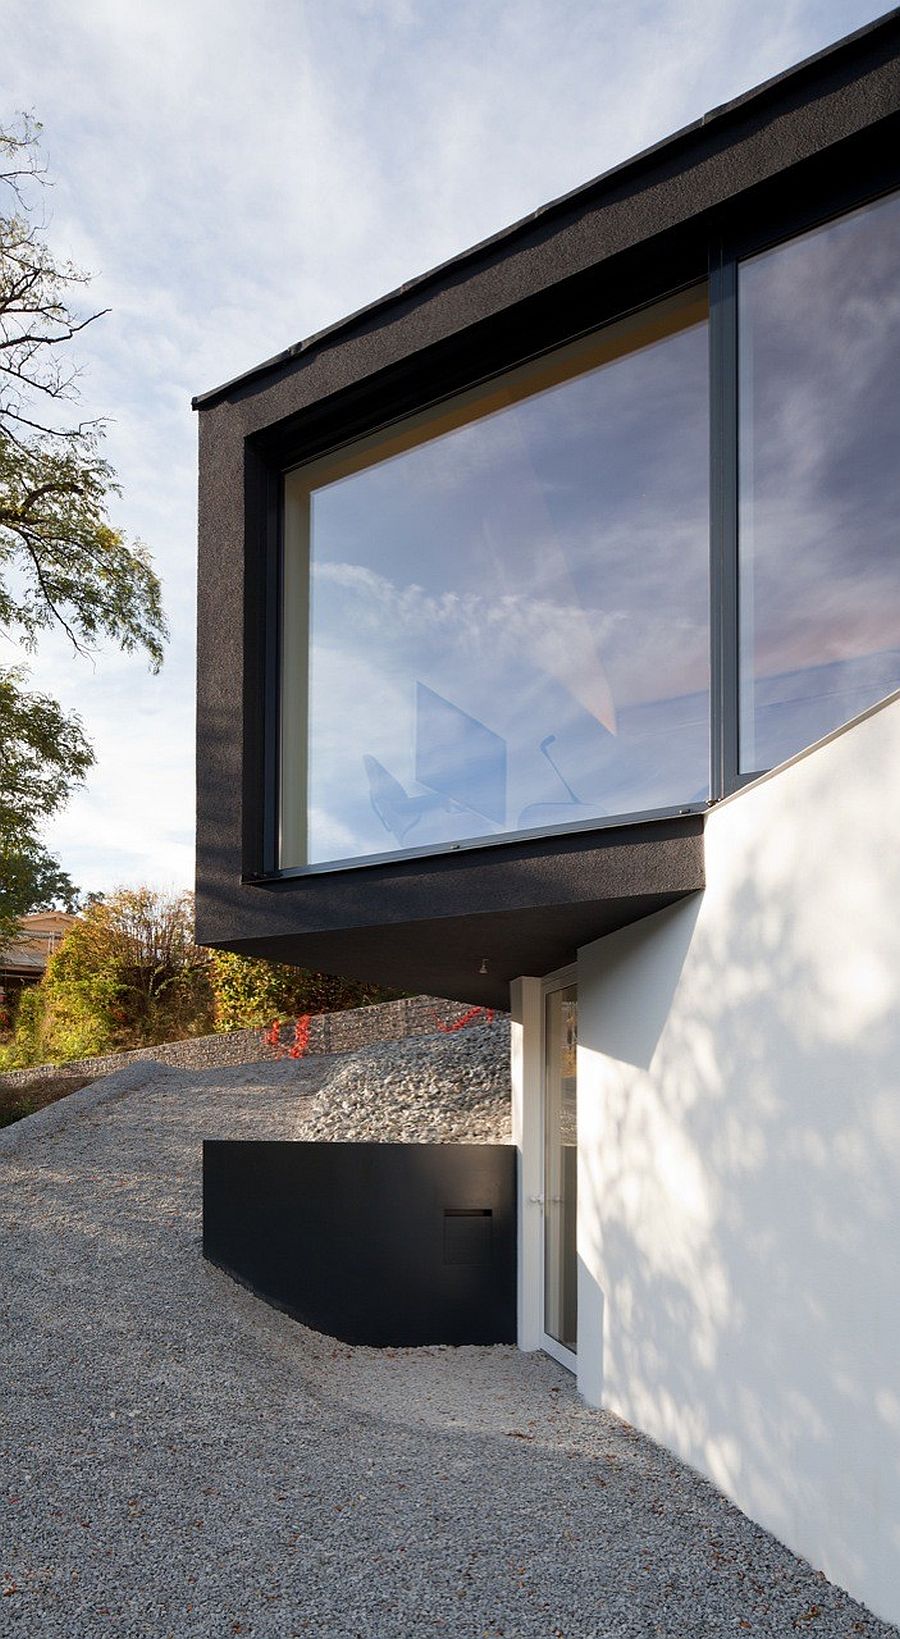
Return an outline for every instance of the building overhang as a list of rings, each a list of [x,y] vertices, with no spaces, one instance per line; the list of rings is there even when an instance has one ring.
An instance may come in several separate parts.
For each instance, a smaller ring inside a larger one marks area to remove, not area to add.
[[[272,671],[266,648],[278,612],[277,582],[267,572],[285,470],[709,275],[712,246],[749,229],[777,240],[830,208],[896,187],[900,144],[900,11],[896,11],[495,237],[195,401],[200,414],[198,654],[198,751],[197,936],[202,943],[473,1002],[503,1003],[511,976],[547,971],[574,958],[578,946],[662,908],[703,886],[703,817],[699,812],[451,852],[279,876],[263,839],[272,833]]]
[[[451,854],[299,879],[244,885],[239,910],[230,927],[217,929],[200,914],[198,939],[249,955],[489,1006],[508,1006],[508,983],[518,975],[546,973],[570,960],[579,946],[649,915],[703,888],[703,818],[699,814],[617,827],[568,839],[553,837],[455,856]]]

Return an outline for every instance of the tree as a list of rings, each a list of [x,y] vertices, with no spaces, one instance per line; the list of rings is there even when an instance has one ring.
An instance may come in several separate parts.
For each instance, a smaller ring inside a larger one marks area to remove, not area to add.
[[[20,918],[33,909],[60,904],[68,908],[76,898],[75,886],[39,841],[39,825],[65,802],[73,781],[82,777],[94,760],[77,718],[64,713],[56,701],[46,695],[25,693],[21,688],[22,671],[0,671],[0,945],[14,933]]]
[[[210,976],[216,1030],[228,1031],[246,1027],[271,1025],[275,1020],[285,1021],[302,1015],[337,1011],[392,999],[399,993],[383,987],[223,951],[211,952]]]
[[[33,839],[26,851],[0,851],[0,949],[14,938],[20,927],[22,918],[35,910],[59,909],[74,913],[80,902],[80,892],[70,878],[38,840]]]
[[[88,276],[67,261],[58,261],[46,243],[35,203],[46,181],[38,150],[39,124],[24,114],[14,127],[0,129],[0,632],[32,651],[41,633],[55,626],[66,632],[76,653],[88,653],[99,639],[109,638],[126,651],[145,650],[153,670],[160,666],[166,634],[159,583],[143,545],[129,541],[108,519],[108,503],[120,493],[113,470],[102,454],[104,422],[75,420],[68,408],[76,398],[77,368],[67,348],[101,313],[80,316],[71,303]],[[0,746],[15,748],[0,763],[0,919],[22,914],[9,886],[15,872],[23,885],[31,859],[40,882],[47,865],[35,828],[64,802],[72,785],[81,779],[93,758],[79,722],[44,697],[24,693],[20,670],[0,668]]]
[[[18,1012],[12,1058],[21,1063],[60,1061],[184,1038],[213,1030],[213,1007],[209,973],[209,952],[193,943],[193,896],[145,888],[123,889],[89,904],[49,961],[43,980],[23,995]]]
[[[158,581],[144,548],[109,525],[107,503],[119,491],[113,471],[100,452],[104,434],[102,421],[71,423],[58,409],[74,398],[78,369],[64,361],[66,345],[103,314],[79,317],[69,305],[69,292],[87,282],[87,276],[68,262],[57,262],[44,242],[42,226],[29,215],[28,184],[44,182],[36,145],[40,127],[24,115],[18,130],[0,130],[0,177],[13,201],[12,213],[0,219],[0,621],[30,645],[44,627],[62,626],[78,650],[105,634],[126,650],[146,649],[154,666],[161,664],[165,631]],[[8,578],[13,567],[22,581]]]
[[[397,993],[367,984],[200,947],[194,943],[192,895],[145,888],[125,889],[89,901],[49,962],[41,983],[22,992],[12,1043],[5,1053],[6,1065],[29,1065],[67,1060],[181,1039],[218,1030],[270,1025],[276,1017],[283,1020],[391,999]]]

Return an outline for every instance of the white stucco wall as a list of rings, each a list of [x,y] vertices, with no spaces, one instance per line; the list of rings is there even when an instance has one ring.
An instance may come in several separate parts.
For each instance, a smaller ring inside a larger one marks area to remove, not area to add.
[[[707,888],[702,895],[583,949],[579,958],[579,1385],[590,1400],[607,1405],[709,1475],[738,1505],[885,1618],[900,1619],[900,704],[896,700],[713,811],[706,834]]]

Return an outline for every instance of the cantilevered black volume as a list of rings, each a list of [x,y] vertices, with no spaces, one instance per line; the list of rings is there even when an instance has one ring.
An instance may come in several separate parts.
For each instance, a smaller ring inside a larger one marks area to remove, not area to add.
[[[897,410],[887,319],[900,213],[900,10],[896,10],[564,197],[194,401],[200,413],[196,936],[202,945],[479,1005],[507,1007],[510,981],[574,963],[579,949],[704,889],[704,821],[711,806],[891,693],[900,679],[890,522],[896,513],[891,454],[874,455]],[[873,360],[867,420],[834,408],[835,443],[820,447],[815,486],[798,445],[796,472],[772,429],[798,381],[814,404],[831,399],[827,373],[839,336],[846,360]],[[859,610],[835,653],[830,611],[846,598]],[[802,551],[786,521],[792,506],[810,525]],[[801,645],[785,612],[804,607]]]

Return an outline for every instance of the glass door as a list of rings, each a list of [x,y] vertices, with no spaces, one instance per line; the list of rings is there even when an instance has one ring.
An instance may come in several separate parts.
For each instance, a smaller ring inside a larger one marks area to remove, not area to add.
[[[543,1116],[544,1142],[544,1261],[543,1326],[546,1349],[565,1364],[573,1366],[577,1340],[577,1092],[576,1069],[577,1027],[577,985],[571,984],[549,990],[545,996],[544,1040],[545,1046]]]

